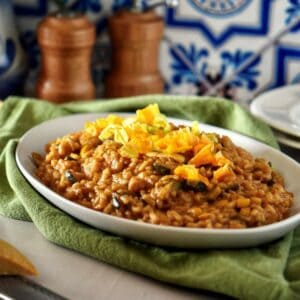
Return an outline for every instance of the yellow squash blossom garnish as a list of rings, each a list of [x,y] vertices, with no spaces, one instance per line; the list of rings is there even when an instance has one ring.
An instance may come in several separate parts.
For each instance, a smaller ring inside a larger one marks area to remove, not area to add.
[[[142,136],[147,137],[149,136],[148,129],[147,130],[148,125],[141,123],[135,123],[137,122],[127,124],[127,125],[124,124],[125,122],[123,124],[124,128],[125,129],[127,133],[129,138],[133,138],[138,136]]]
[[[193,134],[191,128],[187,127],[185,127],[168,133],[162,138],[158,140],[155,144],[156,149],[163,152],[168,153],[183,153],[190,150],[192,148],[197,144],[199,140],[198,136]]]
[[[215,154],[213,150],[214,146],[212,143],[210,143],[202,148],[189,162],[189,163],[198,167],[203,165],[210,164],[215,165],[216,163],[216,159]]]
[[[215,171],[214,170],[213,177],[214,179],[220,182],[225,180],[225,178],[230,178],[235,177],[235,174],[231,168],[229,164],[225,164],[224,166],[220,168]]]
[[[209,185],[209,179],[199,173],[199,171],[195,166],[191,165],[181,165],[177,167],[176,167],[174,171],[174,175],[176,175],[181,178],[184,179],[191,181],[200,181],[207,185]]]
[[[141,154],[145,154],[166,155],[182,164],[174,169],[174,174],[184,179],[192,181],[201,181],[208,186],[210,180],[199,173],[198,167],[205,165],[212,165],[219,168],[214,172],[214,179],[221,181],[227,176],[235,175],[231,168],[232,163],[229,159],[225,157],[221,151],[216,152],[215,145],[218,141],[217,135],[212,133],[204,133],[199,130],[198,122],[194,121],[191,127],[185,127],[171,130],[171,126],[166,117],[161,113],[157,104],[151,104],[144,108],[136,111],[136,115],[125,119],[115,115],[109,115],[105,118],[99,119],[94,122],[88,122],[85,126],[85,133],[88,135],[97,136],[103,141],[109,139],[121,144],[120,152],[122,156],[133,158],[137,157]],[[80,153],[81,158],[89,155],[90,149],[89,145],[84,145]],[[190,151],[195,155],[185,165],[185,153]]]
[[[152,141],[148,139],[149,140],[143,140],[139,138],[134,138],[132,139],[121,147],[120,152],[122,156],[133,158],[138,157],[139,154],[144,154],[150,152],[152,148]]]
[[[102,118],[98,119],[94,122],[86,122],[85,127],[85,131],[89,133],[94,136],[98,136],[103,129],[110,125],[121,125],[124,119],[121,117],[114,115],[109,115],[105,118]]]
[[[191,129],[192,127],[192,133],[196,135],[200,134],[199,125],[197,121],[193,121],[192,124]]]
[[[160,113],[159,108],[157,104],[150,104],[152,105],[148,105],[146,108],[137,110],[136,113],[136,120],[139,122],[149,124],[153,124],[155,117],[156,117],[161,114]]]
[[[197,143],[193,149],[194,154],[196,154],[205,146],[212,143],[213,142],[212,138],[207,135],[209,134],[201,133],[200,134],[200,139],[198,143]]]
[[[154,133],[158,130],[162,130],[166,132],[170,131],[170,125],[166,118],[162,113],[161,115],[159,108],[157,104],[152,104],[145,107],[147,108],[141,109],[136,111],[136,117],[135,121],[138,123],[143,123],[148,125],[148,129],[149,133]]]
[[[113,137],[114,141],[119,143],[123,144],[123,145],[127,143],[129,139],[126,131],[123,126],[119,125],[108,125],[101,133],[99,136],[99,137],[101,140],[105,140],[110,138]]]
[[[232,161],[231,161],[227,158],[225,157],[221,151],[218,151],[215,155],[216,161],[218,166],[222,166],[226,165],[226,164],[230,166],[231,164],[232,166]]]
[[[131,158],[137,158],[139,154],[138,150],[134,145],[130,144],[129,145],[128,143],[124,145],[120,148],[120,152],[121,156]]]
[[[161,113],[157,104],[151,104],[144,108],[136,111],[136,116],[127,118],[123,118],[115,115],[109,115],[105,118],[99,119],[94,122],[88,122],[85,126],[85,132],[93,136],[98,136],[102,141],[110,139],[123,145],[120,150],[122,156],[132,157],[136,157],[140,154],[144,154],[150,152],[154,152],[169,155],[181,155],[188,151],[193,151],[194,155],[188,164],[178,169],[188,180],[199,180],[207,182],[207,179],[203,179],[195,167],[199,167],[208,164],[221,167],[225,165],[230,165],[231,163],[220,151],[215,154],[214,145],[217,140],[217,136],[213,134],[200,132],[198,122],[194,121],[191,127],[187,127],[171,130],[171,126],[166,117]],[[82,157],[88,154],[90,148],[85,146],[80,153]]]

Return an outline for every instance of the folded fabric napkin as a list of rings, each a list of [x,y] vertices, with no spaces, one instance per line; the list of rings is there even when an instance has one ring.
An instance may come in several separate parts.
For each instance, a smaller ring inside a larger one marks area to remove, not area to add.
[[[83,224],[53,206],[30,186],[18,170],[15,160],[15,149],[19,138],[30,128],[46,120],[74,113],[91,112],[132,111],[154,102],[158,103],[162,112],[170,116],[208,123],[240,132],[276,147],[277,145],[270,129],[263,123],[257,120],[239,106],[229,101],[215,98],[171,96],[159,96],[155,95],[129,98],[110,101],[83,102],[66,104],[60,106],[41,101],[12,97],[5,101],[0,111],[0,213],[9,217],[33,222],[42,235],[52,242],[122,268],[163,281],[192,288],[209,290],[242,299],[300,299],[300,227],[278,241],[260,247],[240,250],[186,250],[168,249],[145,244],[115,236]]]

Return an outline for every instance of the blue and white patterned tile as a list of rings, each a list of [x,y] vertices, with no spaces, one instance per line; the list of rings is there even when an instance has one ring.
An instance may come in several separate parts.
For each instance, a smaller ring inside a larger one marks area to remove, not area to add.
[[[213,1],[191,0],[181,2],[180,6],[175,10],[170,8],[167,12],[166,20],[168,27],[173,28],[198,32],[198,36],[208,41],[212,46],[216,48],[225,44],[234,37],[239,36],[264,36],[268,29],[269,16],[271,15],[270,7],[272,0],[256,1],[251,0],[237,1]]]
[[[166,19],[166,35],[169,42],[163,41],[160,51],[160,68],[166,81],[166,92],[181,94],[204,94],[209,92],[215,85],[222,86],[218,93],[245,103],[256,95],[267,89],[293,82],[298,82],[300,78],[300,40],[298,36],[300,29],[300,25],[297,21],[290,32],[282,36],[279,41],[272,41],[273,36],[300,18],[300,0],[209,0],[181,0],[178,9],[159,9]],[[79,8],[86,12],[91,19],[96,24],[98,37],[93,62],[93,73],[98,89],[98,97],[102,94],[103,79],[108,69],[109,43],[106,30],[108,16],[118,9],[129,5],[131,0],[70,0],[68,4],[75,8]],[[38,0],[14,0],[15,10],[20,26],[23,39],[28,52],[30,65],[34,74],[39,64],[39,52],[36,44],[35,31],[37,22],[48,12],[52,10],[54,6],[48,5],[48,1]],[[240,67],[263,47],[266,50],[256,57],[241,71]],[[177,53],[170,45],[170,40],[177,48]]]
[[[296,10],[300,10],[300,1],[208,1],[190,0],[185,2],[177,10],[169,9],[166,15],[167,29],[167,34],[171,40],[182,48],[188,49],[193,45],[199,50],[206,51],[207,57],[196,69],[201,73],[205,65],[207,78],[214,85],[224,83],[220,93],[238,100],[245,103],[255,95],[269,88],[289,83],[293,80],[294,76],[300,72],[296,66],[299,56],[300,42],[295,39],[295,35],[298,30],[296,25],[293,31],[283,36],[278,43],[267,42],[275,35],[300,15]],[[178,69],[174,68],[173,63],[169,61],[168,66],[164,65],[164,73],[170,84],[170,90],[178,91],[178,85],[186,86],[186,82],[194,81],[196,86],[200,84],[191,71],[187,79],[186,70],[182,72],[182,77],[186,78],[184,82],[172,80],[178,76]],[[265,51],[257,57],[243,70],[230,79],[238,70],[240,65],[260,50],[264,45]],[[288,19],[291,5],[294,9],[292,18]],[[165,49],[164,56],[172,55],[172,51],[168,54]],[[286,61],[290,62],[289,66]]]

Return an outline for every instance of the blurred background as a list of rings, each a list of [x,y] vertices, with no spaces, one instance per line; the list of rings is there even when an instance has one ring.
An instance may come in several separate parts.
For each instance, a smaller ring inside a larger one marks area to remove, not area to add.
[[[200,0],[179,1],[179,5],[176,9],[170,8],[159,8],[158,13],[164,17],[166,26],[164,36],[160,48],[160,57],[159,66],[165,82],[165,93],[198,95],[207,94],[216,94],[212,87],[217,84],[219,89],[217,93],[245,105],[253,98],[265,90],[291,83],[297,83],[300,79],[300,28],[298,20],[300,13],[300,1],[294,0],[214,0],[210,1]],[[83,10],[96,25],[97,38],[93,56],[92,71],[98,97],[103,96],[103,78],[109,69],[110,45],[107,33],[107,18],[121,8],[130,5],[130,0],[69,0],[67,5],[75,10]],[[40,54],[36,36],[36,27],[39,21],[47,14],[56,8],[53,2],[41,0],[12,0],[16,23],[27,58],[29,72],[26,78],[25,95],[33,95],[40,59]]]

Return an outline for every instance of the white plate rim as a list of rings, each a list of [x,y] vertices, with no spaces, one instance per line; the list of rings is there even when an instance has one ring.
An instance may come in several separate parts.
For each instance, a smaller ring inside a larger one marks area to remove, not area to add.
[[[281,144],[291,147],[291,148],[300,150],[300,141],[293,139],[288,136],[284,133],[281,133],[277,131],[273,133],[274,134],[276,138]]]
[[[300,130],[295,128],[288,124],[284,125],[279,121],[269,117],[263,112],[262,106],[265,100],[270,98],[275,99],[280,96],[282,99],[283,95],[286,97],[293,92],[298,92],[300,97],[300,85],[289,85],[283,87],[277,88],[263,93],[253,99],[250,105],[250,109],[251,113],[260,119],[276,129],[297,137],[300,137]]]
[[[31,174],[22,163],[22,155],[20,151],[22,143],[28,138],[33,131],[52,122],[55,122],[62,119],[67,120],[68,118],[72,119],[74,116],[78,117],[83,116],[102,117],[108,114],[117,114],[123,116],[128,116],[132,115],[131,113],[109,112],[110,113],[79,114],[64,116],[46,121],[28,130],[21,138],[17,146],[15,154],[17,165],[19,169],[31,186],[38,192],[41,192],[36,188],[45,189],[53,197],[54,197],[71,208],[78,209],[85,213],[95,216],[100,216],[105,219],[115,219],[116,222],[123,225],[128,224],[134,225],[136,227],[148,228],[154,230],[166,230],[171,233],[172,232],[185,234],[190,233],[194,235],[203,234],[228,236],[237,235],[242,235],[246,236],[260,233],[264,233],[271,229],[275,230],[279,229],[283,226],[288,226],[294,224],[293,228],[300,224],[300,215],[299,213],[289,217],[279,222],[254,228],[236,229],[218,229],[196,228],[188,228],[163,225],[157,225],[145,223],[113,216],[88,208],[64,198],[47,187]],[[277,152],[287,160],[299,166],[292,158],[265,144],[251,138],[229,130],[210,125],[199,123],[200,129],[204,127],[205,132],[209,130],[227,135],[236,135],[246,139],[251,140],[256,143]],[[192,121],[184,120],[182,119],[168,118],[169,121],[179,122],[184,124],[191,124]],[[57,206],[57,202],[54,202],[44,195],[43,196],[46,200]],[[60,207],[65,213],[70,215],[70,213]],[[193,248],[207,248],[205,247],[190,247]]]

